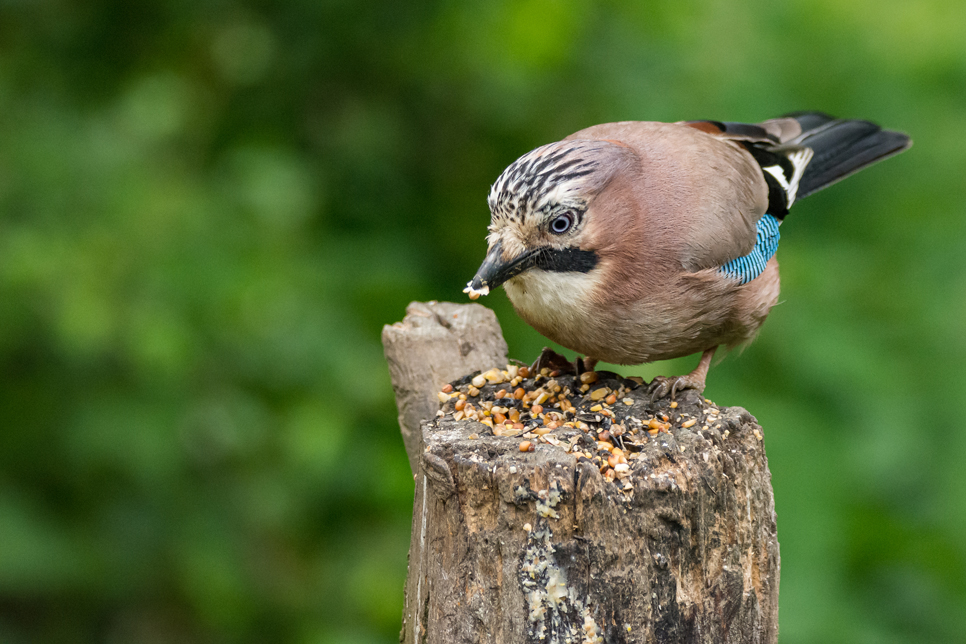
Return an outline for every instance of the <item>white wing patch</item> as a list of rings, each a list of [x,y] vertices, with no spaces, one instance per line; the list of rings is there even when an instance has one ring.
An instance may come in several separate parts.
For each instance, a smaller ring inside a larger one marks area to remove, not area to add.
[[[813,150],[810,148],[802,148],[788,155],[787,157],[792,164],[794,169],[791,179],[786,178],[784,171],[781,167],[777,165],[762,168],[774,177],[785,191],[787,196],[787,208],[791,207],[795,200],[799,185],[801,179],[807,166],[813,155]]]

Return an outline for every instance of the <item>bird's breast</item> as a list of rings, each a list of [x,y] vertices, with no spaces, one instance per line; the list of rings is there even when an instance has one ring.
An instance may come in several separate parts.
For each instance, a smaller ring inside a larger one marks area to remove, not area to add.
[[[543,335],[564,346],[583,353],[589,353],[602,331],[600,315],[595,304],[594,294],[599,285],[598,270],[585,273],[548,271],[540,269],[531,269],[505,283],[504,287],[511,302],[520,316]]]

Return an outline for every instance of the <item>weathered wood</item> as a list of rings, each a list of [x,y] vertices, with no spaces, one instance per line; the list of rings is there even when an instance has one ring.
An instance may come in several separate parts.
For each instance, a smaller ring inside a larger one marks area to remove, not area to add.
[[[413,473],[417,472],[417,461],[424,447],[419,427],[421,422],[434,416],[439,406],[437,393],[442,385],[468,373],[506,364],[507,346],[495,315],[490,309],[477,304],[457,304],[445,302],[412,302],[407,308],[404,321],[383,327],[382,339],[395,394],[401,431]]]
[[[407,643],[498,642],[617,642],[774,643],[777,639],[779,556],[772,491],[760,426],[743,408],[717,408],[692,391],[679,394],[674,410],[665,399],[652,407],[635,384],[603,371],[594,387],[620,388],[622,400],[610,406],[620,424],[589,422],[589,430],[566,426],[553,430],[550,440],[530,434],[536,451],[520,452],[521,437],[496,436],[480,422],[454,419],[452,401],[443,406],[446,414],[422,423],[424,450],[419,460],[402,640]],[[631,457],[618,477],[606,477],[584,454],[595,454],[601,427],[628,429],[621,440]],[[666,413],[672,427],[653,436],[644,428],[632,434],[635,422]],[[573,403],[598,404],[575,392],[580,384],[570,376],[558,376],[556,382],[575,391]],[[483,386],[477,404],[507,384]],[[530,389],[538,385],[531,380],[520,385]]]

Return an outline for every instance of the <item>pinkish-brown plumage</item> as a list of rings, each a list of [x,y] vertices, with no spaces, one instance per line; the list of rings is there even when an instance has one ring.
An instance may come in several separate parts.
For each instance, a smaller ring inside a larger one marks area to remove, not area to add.
[[[703,352],[700,366],[689,375],[655,382],[654,393],[661,395],[683,387],[702,389],[711,356],[718,345],[733,346],[752,340],[778,298],[777,225],[794,201],[910,145],[908,137],[862,121],[842,121],[810,112],[752,125],[708,121],[685,123],[622,122],[594,126],[526,154],[506,170],[492,187],[489,199],[492,217],[487,258],[467,290],[472,296],[502,283],[518,314],[543,335],[592,359],[622,364],[636,364]]]

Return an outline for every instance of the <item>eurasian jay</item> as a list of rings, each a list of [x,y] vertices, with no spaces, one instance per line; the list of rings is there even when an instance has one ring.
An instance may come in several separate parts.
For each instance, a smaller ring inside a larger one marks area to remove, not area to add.
[[[776,253],[781,222],[793,203],[911,145],[908,135],[883,129],[869,121],[836,119],[822,113],[801,112],[755,124],[698,121],[673,123],[623,122],[593,126],[525,154],[509,166],[491,187],[488,199],[491,217],[486,258],[465,290],[473,300],[501,284],[519,315],[544,336],[587,357],[583,367],[591,370],[598,360],[628,365],[703,353],[697,368],[686,376],[658,377],[649,385],[653,400],[689,387],[703,392],[711,360],[718,346],[734,347],[753,340],[779,295],[779,274]]]

